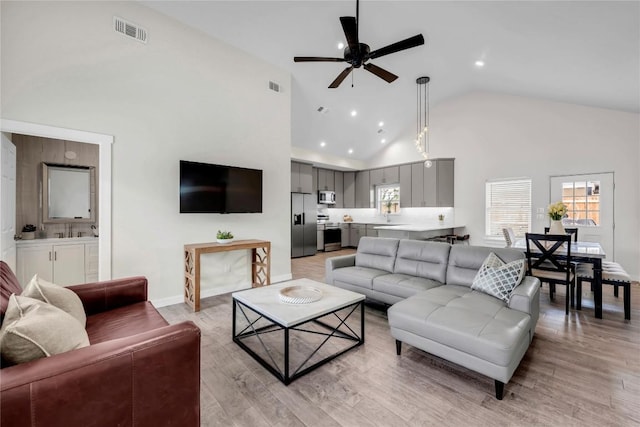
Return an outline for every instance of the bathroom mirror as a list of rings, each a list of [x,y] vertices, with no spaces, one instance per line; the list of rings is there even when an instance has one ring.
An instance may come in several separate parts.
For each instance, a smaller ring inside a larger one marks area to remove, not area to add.
[[[43,223],[50,223],[95,222],[95,168],[88,166],[75,166],[43,163],[42,179]]]

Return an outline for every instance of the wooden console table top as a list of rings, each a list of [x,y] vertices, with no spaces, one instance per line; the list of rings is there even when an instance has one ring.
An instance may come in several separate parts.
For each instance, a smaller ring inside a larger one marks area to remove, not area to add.
[[[184,297],[185,303],[192,307],[195,312],[200,310],[200,254],[232,251],[237,250],[252,250],[251,262],[252,266],[252,287],[258,287],[270,285],[270,253],[271,245],[270,241],[251,239],[245,240],[238,240],[228,243],[220,243],[216,242],[184,244],[184,272],[185,276],[184,289]]]

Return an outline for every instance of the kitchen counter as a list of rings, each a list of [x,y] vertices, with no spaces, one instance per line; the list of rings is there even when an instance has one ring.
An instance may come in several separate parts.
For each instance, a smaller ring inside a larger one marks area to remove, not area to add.
[[[465,227],[465,224],[449,223],[441,223],[437,223],[417,224],[399,225],[395,225],[385,224],[382,226],[378,226],[374,229],[381,230],[403,231],[410,232],[420,232],[442,230],[448,229]]]
[[[464,224],[445,222],[431,222],[431,223],[400,225],[386,225],[374,227],[377,231],[379,237],[386,237],[412,239],[426,239],[443,235],[454,234],[454,229],[465,228]]]

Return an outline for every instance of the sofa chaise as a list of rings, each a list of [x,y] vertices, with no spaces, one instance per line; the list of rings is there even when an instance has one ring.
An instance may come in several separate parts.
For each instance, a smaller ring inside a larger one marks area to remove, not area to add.
[[[504,263],[524,259],[524,252],[508,248],[493,248],[401,239],[362,237],[356,254],[326,259],[326,283],[364,294],[367,298],[389,304],[388,319],[392,336],[396,339],[396,351],[399,356],[403,342],[494,379],[496,399],[502,400],[505,383],[509,381],[532,341],[539,314],[539,279],[526,275],[506,301],[470,288],[482,264],[493,251]]]

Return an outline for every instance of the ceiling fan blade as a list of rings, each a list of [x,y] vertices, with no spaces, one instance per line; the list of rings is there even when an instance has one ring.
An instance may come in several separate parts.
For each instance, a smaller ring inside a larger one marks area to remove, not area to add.
[[[424,38],[422,34],[418,34],[418,35],[411,37],[376,50],[370,53],[367,57],[367,59],[372,59],[400,51],[418,46],[424,44]]]
[[[357,26],[356,17],[340,17],[340,19],[347,42],[348,45],[351,52],[354,53],[359,51],[359,44]]]
[[[344,58],[339,58],[317,57],[294,57],[294,62],[344,62]]]
[[[351,72],[353,70],[353,66],[344,69],[338,76],[329,86],[328,88],[337,88],[342,82]]]
[[[398,76],[382,68],[370,63],[364,64],[364,68],[368,71],[381,78],[387,82],[390,83],[396,80]]]

